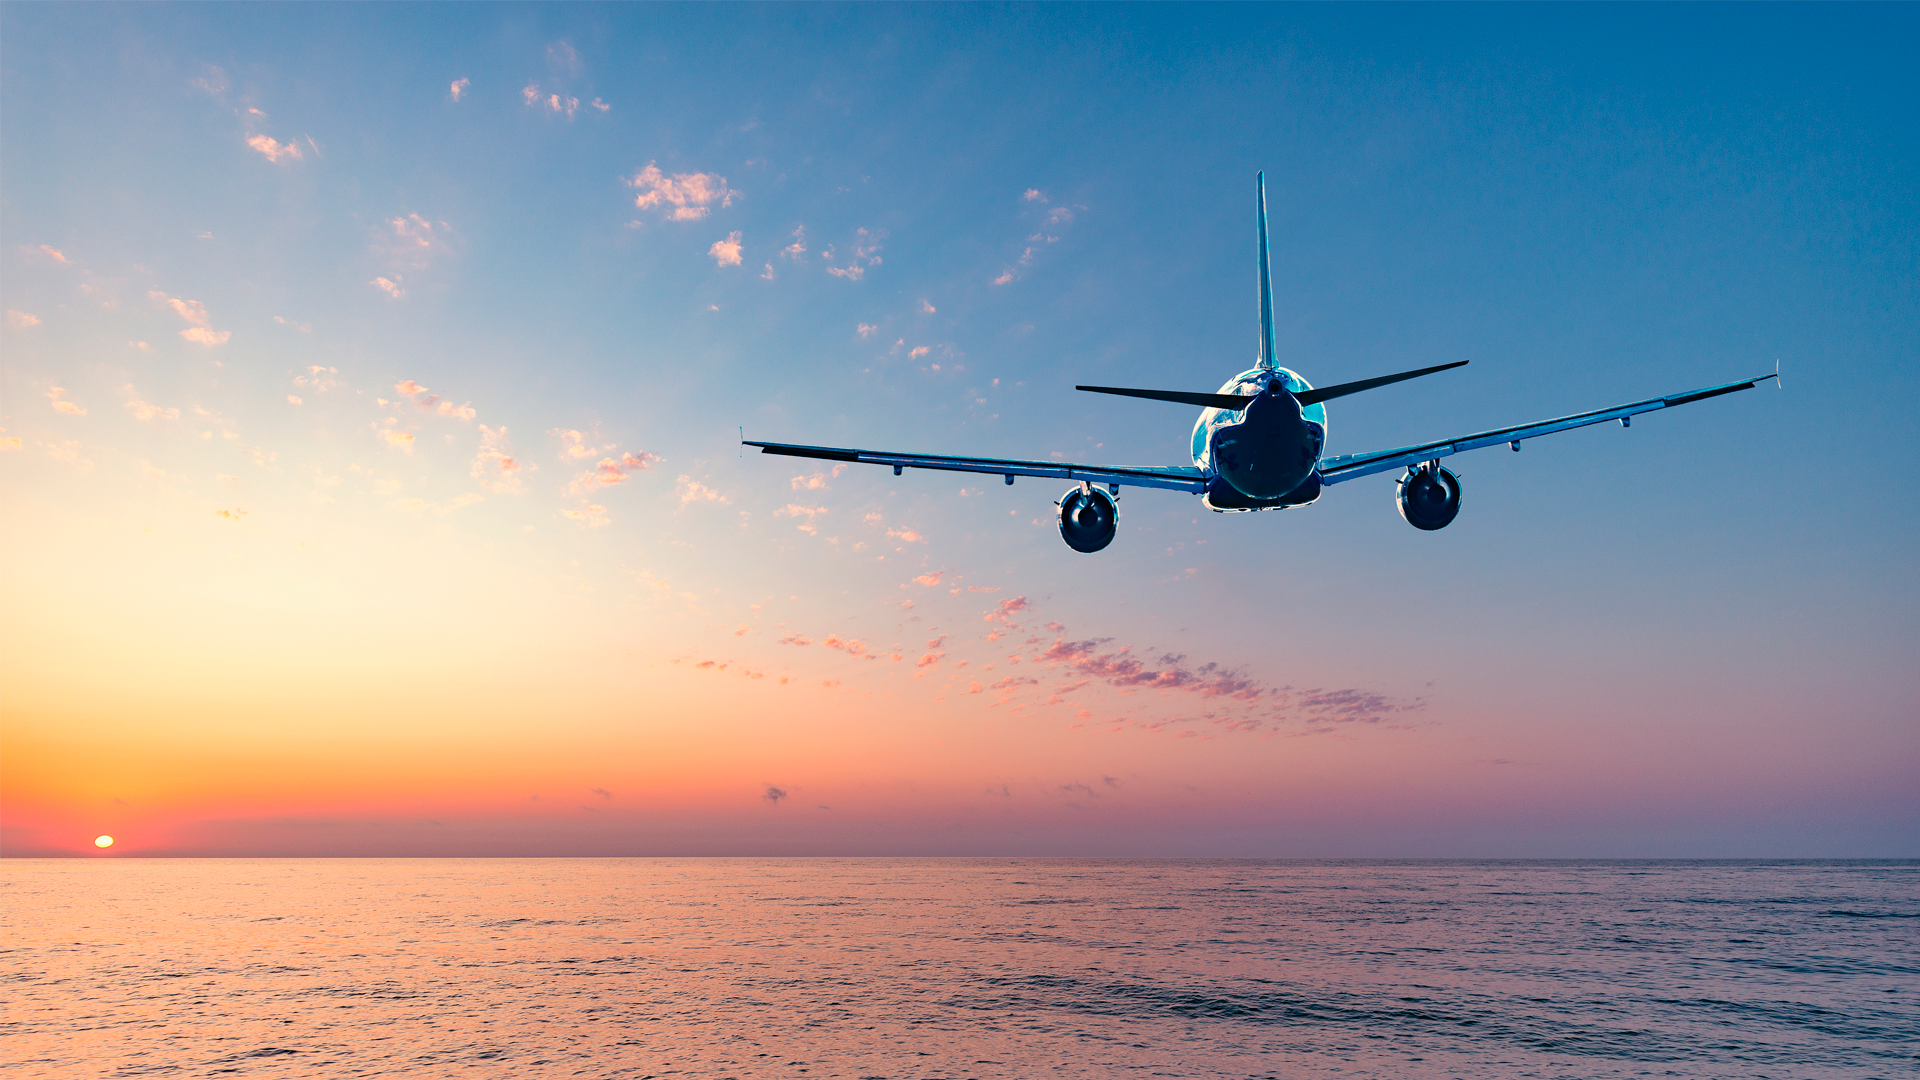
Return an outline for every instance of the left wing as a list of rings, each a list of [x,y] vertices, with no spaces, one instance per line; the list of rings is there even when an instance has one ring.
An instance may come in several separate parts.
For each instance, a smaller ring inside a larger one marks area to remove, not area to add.
[[[1458,438],[1376,452],[1323,458],[1320,470],[1324,484],[1332,484],[1371,474],[1505,442],[1518,451],[1522,440],[1556,432],[1618,419],[1624,427],[1633,415],[1701,400],[1754,387],[1760,382],[1779,377],[1774,373],[1752,379],[1535,423],[1483,432]]]
[[[1189,466],[1092,466],[1060,462],[910,454],[763,442],[743,440],[743,445],[759,446],[763,453],[797,457],[892,466],[897,476],[906,468],[915,468],[1003,475],[1008,485],[1018,476],[1047,477],[1100,484],[1173,489],[1197,494],[1206,491],[1207,478],[1199,469]]]

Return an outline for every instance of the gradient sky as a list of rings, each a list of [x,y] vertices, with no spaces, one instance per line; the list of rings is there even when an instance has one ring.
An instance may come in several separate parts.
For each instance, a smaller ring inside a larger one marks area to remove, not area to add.
[[[1087,854],[1302,856],[1913,856],[1920,829],[1920,597],[1915,568],[1920,330],[1916,285],[1915,7],[1222,7],[138,6],[8,4],[0,12],[0,270],[3,274],[0,843],[7,855],[86,854],[100,832],[123,854]],[[736,438],[1130,464],[1185,464],[1190,408],[1074,393],[1075,382],[1211,391],[1257,355],[1253,175],[1268,175],[1280,360],[1319,385],[1463,359],[1473,366],[1332,404],[1329,453],[1368,451],[1783,371],[1784,385],[1451,460],[1466,488],[1460,519],[1430,535],[1399,520],[1390,473],[1341,485],[1305,510],[1215,516],[1186,494],[1123,489],[1120,537],[1093,557],[1065,548],[1050,516],[1064,485],[742,456]]]

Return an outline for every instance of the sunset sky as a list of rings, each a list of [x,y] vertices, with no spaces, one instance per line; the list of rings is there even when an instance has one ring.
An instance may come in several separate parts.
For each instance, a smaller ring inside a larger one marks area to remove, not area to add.
[[[1338,856],[1913,856],[1920,831],[1919,283],[1914,7],[1226,7],[135,6],[7,4],[0,15],[0,845],[6,855],[947,854]],[[1456,459],[1465,508],[1444,532],[1416,532],[1394,512],[1392,473],[1340,485],[1304,510],[1217,516],[1183,493],[1122,489],[1120,536],[1095,556],[1067,549],[1052,518],[1065,485],[742,455],[738,438],[1137,465],[1185,465],[1192,408],[1073,392],[1076,383],[1209,391],[1256,359],[1254,172],[1267,174],[1280,361],[1321,385],[1464,359],[1470,367],[1330,403],[1329,453],[1382,449],[1782,371],[1784,384]]]

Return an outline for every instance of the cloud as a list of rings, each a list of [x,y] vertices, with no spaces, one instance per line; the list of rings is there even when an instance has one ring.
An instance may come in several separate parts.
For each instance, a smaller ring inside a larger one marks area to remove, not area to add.
[[[580,523],[584,528],[597,528],[609,525],[611,520],[606,516],[606,506],[597,504],[583,503],[580,509],[560,511],[561,516]]]
[[[536,101],[539,95],[539,89],[537,83],[531,83],[522,89],[523,99],[524,103],[530,106]]]
[[[768,802],[776,805],[782,800],[788,798],[789,794],[786,790],[772,784],[767,784],[761,798]]]
[[[204,327],[209,324],[208,315],[203,304],[170,296],[159,290],[150,290],[148,294],[150,299],[170,307],[188,323]]]
[[[871,336],[879,329],[876,325],[861,323],[856,326],[857,334],[863,339]]]
[[[9,326],[20,329],[39,325],[41,321],[38,317],[32,314],[8,308],[6,312],[6,320]]]
[[[989,610],[984,617],[984,621],[1012,624],[1014,616],[1032,606],[1025,596],[1020,596],[999,601],[995,608]]]
[[[256,134],[246,138],[246,145],[267,157],[271,162],[278,163],[284,160],[303,160],[303,155],[298,145],[292,142],[282,144],[267,135]]]
[[[457,102],[464,97],[470,85],[469,79],[463,77],[451,82],[449,93],[450,100]]]
[[[127,403],[128,410],[135,418],[143,421],[156,420],[177,420],[181,411],[176,407],[161,407],[136,398]]]
[[[991,283],[995,285],[1004,285],[1014,280],[1015,276],[1014,272],[1010,268],[1001,275],[993,279]]]
[[[570,486],[569,490],[576,494],[587,494],[595,488],[616,485],[628,479],[631,473],[648,469],[661,458],[647,451],[637,455],[628,451],[617,460],[611,457],[602,458],[591,471],[580,474]]]
[[[382,276],[378,276],[367,283],[388,293],[391,298],[398,300],[406,295],[405,289],[395,280]]]
[[[610,110],[611,106],[596,96],[590,103],[590,107],[595,109],[604,113]]]
[[[375,236],[375,247],[383,259],[398,269],[423,270],[436,258],[448,252],[452,229],[449,223],[429,221],[415,212],[383,222],[384,228]],[[394,276],[396,282],[400,275],[396,272]]]
[[[896,538],[905,543],[925,542],[923,534],[907,529],[889,529],[886,534],[890,537]]]
[[[942,570],[918,576],[912,579],[916,583],[930,587],[939,585],[946,571]]]
[[[862,279],[866,268],[879,265],[883,261],[878,253],[883,247],[878,241],[884,237],[885,233],[875,234],[864,228],[858,228],[856,232],[854,255],[845,268],[829,266],[828,273],[856,282]],[[828,250],[822,253],[822,257],[830,260],[833,254],[831,245]]]
[[[410,455],[416,438],[411,432],[382,429],[377,434],[391,446],[402,450]]]
[[[604,800],[611,801],[614,795],[609,791],[603,788],[596,787],[591,789],[589,793],[599,796]]]
[[[562,441],[563,451],[567,456],[574,458],[590,457],[597,453],[610,452],[616,448],[612,443],[599,448],[589,443],[587,435],[577,430],[565,429],[551,429],[548,434],[558,437]]]
[[[766,280],[774,280],[776,276],[772,265],[769,261],[765,266],[763,274],[758,276]]]
[[[311,323],[301,323],[292,321],[278,315],[272,317],[275,322],[289,327],[301,333],[310,333],[312,329]]]
[[[828,482],[830,478],[837,478],[848,466],[844,463],[834,465],[830,473],[822,472],[817,472],[807,476],[797,476],[792,478],[791,483],[792,490],[825,490],[830,486]]]
[[[921,346],[910,349],[909,356],[910,359],[918,359],[927,355],[930,353],[930,348],[925,346]]]
[[[179,332],[182,337],[188,341],[209,346],[223,344],[231,337],[231,331],[217,331],[204,327],[191,327]]]
[[[919,305],[919,309],[921,313],[930,315],[936,313],[937,309],[925,298],[921,298]]]
[[[683,173],[666,176],[652,162],[624,182],[639,190],[634,206],[641,209],[659,207],[667,219],[681,221],[702,219],[710,213],[712,204],[717,202],[723,208],[730,207],[732,197],[740,193],[728,188],[726,178],[710,173]]]
[[[518,494],[522,490],[521,473],[526,468],[512,456],[507,440],[507,430],[504,426],[496,429],[483,425],[479,426],[481,434],[481,445],[471,465],[470,475],[486,489],[496,494]]]
[[[294,386],[305,391],[321,393],[340,388],[346,384],[332,377],[338,373],[338,368],[310,364],[305,375],[296,375],[292,381]]]
[[[557,112],[564,112],[567,118],[572,119],[580,104],[578,98],[569,96],[563,99],[557,94],[551,94],[548,99],[547,104],[550,111]]]
[[[710,248],[708,254],[715,259],[717,265],[722,267],[731,265],[736,266],[741,265],[741,231],[732,231],[725,240],[715,242]]]
[[[797,261],[807,250],[804,244],[804,225],[796,227],[792,234],[793,242],[782,249],[781,253],[782,257]]]
[[[681,475],[676,479],[683,507],[694,502],[716,502],[722,504],[730,503],[730,499],[686,475]]]
[[[203,91],[216,96],[223,94],[229,85],[226,73],[218,66],[208,65],[204,70],[201,76],[189,80],[189,84]]]
[[[48,245],[42,244],[36,249],[54,263],[63,266],[70,265],[70,260],[59,250]]]
[[[1026,190],[1022,197],[1024,201],[1045,203],[1047,199],[1038,189],[1031,188]]]
[[[462,420],[473,420],[478,412],[469,404],[455,405],[449,401],[445,401],[412,380],[404,380],[394,385],[395,392],[421,409],[440,415]]]
[[[86,415],[87,410],[76,403],[64,399],[66,389],[54,385],[46,394],[54,410],[64,414],[80,416]]]
[[[575,73],[580,67],[579,55],[573,46],[565,38],[552,43],[547,47],[546,54],[548,61],[556,68]]]

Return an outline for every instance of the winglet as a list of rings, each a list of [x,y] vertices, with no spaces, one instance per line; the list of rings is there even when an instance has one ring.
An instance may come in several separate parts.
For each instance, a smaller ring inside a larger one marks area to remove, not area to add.
[[[1258,245],[1261,330],[1259,368],[1271,370],[1276,367],[1268,233],[1268,228],[1263,171],[1256,175],[1258,212]]]

